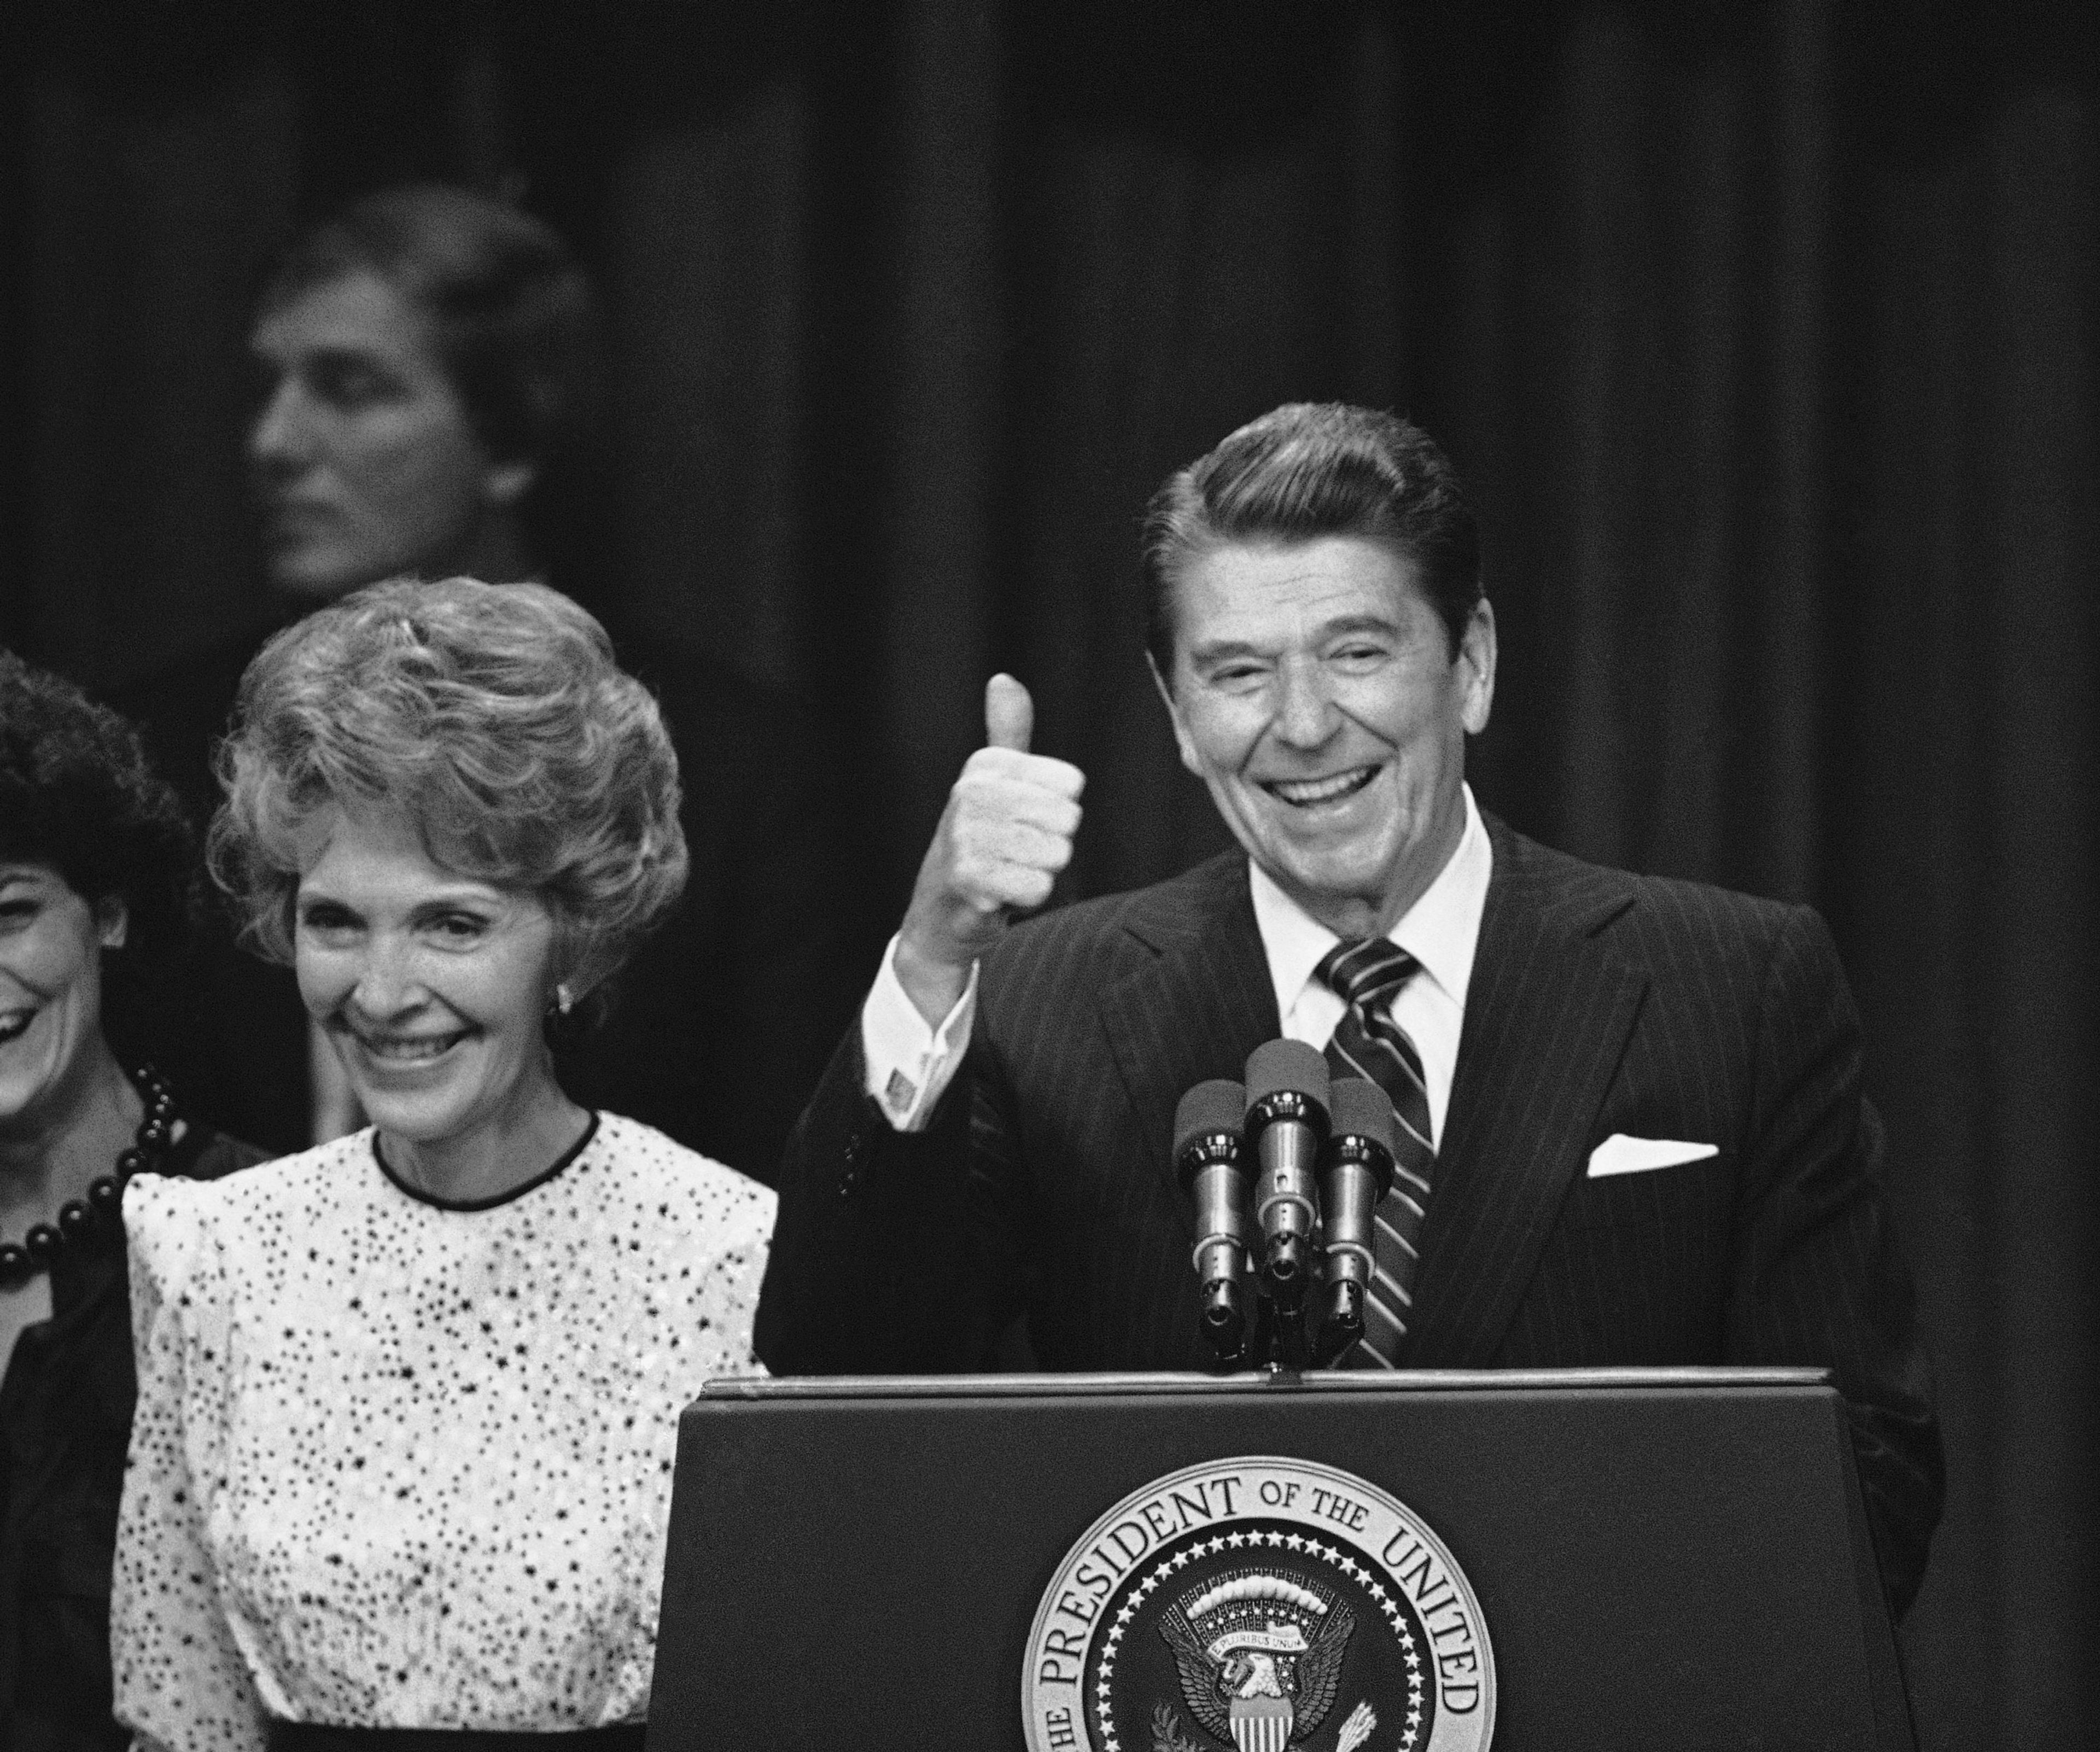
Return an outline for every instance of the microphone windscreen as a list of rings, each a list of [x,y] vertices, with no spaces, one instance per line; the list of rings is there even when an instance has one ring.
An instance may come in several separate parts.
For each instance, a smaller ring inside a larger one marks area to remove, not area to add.
[[[1330,1073],[1326,1059],[1319,1051],[1304,1042],[1280,1037],[1258,1047],[1246,1062],[1246,1097],[1250,1105],[1281,1091],[1290,1090],[1306,1095],[1324,1108],[1328,1098]]]
[[[1193,1139],[1219,1132],[1238,1133],[1244,1117],[1246,1092],[1241,1083],[1222,1079],[1207,1080],[1191,1088],[1182,1097],[1176,1111],[1174,1132],[1176,1159]]]
[[[1331,1135],[1365,1136],[1375,1140],[1390,1153],[1396,1150],[1395,1119],[1389,1097],[1375,1083],[1365,1079],[1351,1076],[1335,1079],[1330,1086]]]

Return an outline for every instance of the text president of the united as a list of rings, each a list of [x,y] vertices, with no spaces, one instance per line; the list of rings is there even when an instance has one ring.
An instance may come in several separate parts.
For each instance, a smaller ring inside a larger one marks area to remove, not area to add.
[[[1425,1145],[1426,1216],[1357,1363],[1477,1368],[1732,1363],[1828,1366],[1847,1404],[1883,1577],[1899,1610],[1916,1591],[1943,1492],[1942,1456],[1911,1290],[1877,1182],[1882,1128],[1863,1096],[1859,1023],[1828,931],[1808,908],[1580,863],[1480,813],[1462,779],[1467,739],[1489,722],[1497,645],[1473,520],[1449,462],[1424,433],[1390,414],[1299,404],[1257,419],[1167,481],[1147,519],[1151,659],[1185,765],[1203,780],[1241,847],[1162,884],[1010,921],[1046,899],[1079,823],[1079,771],[1028,750],[1029,696],[1003,676],[986,690],[987,740],[953,788],[898,938],[790,1145],[756,1348],[779,1373],[969,1370],[1017,1314],[1043,1367],[1059,1370],[1202,1368],[1189,1207],[1176,1185],[1169,1134],[1178,1097],[1199,1079],[1237,1076],[1252,1048],[1282,1033],[1324,1048],[1351,1027],[1403,1040]],[[1352,1017],[1330,951],[1356,941],[1394,973]]]

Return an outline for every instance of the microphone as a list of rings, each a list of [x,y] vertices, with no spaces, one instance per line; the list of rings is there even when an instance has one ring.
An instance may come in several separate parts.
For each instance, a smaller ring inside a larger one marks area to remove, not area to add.
[[[1390,1189],[1395,1172],[1393,1116],[1390,1099],[1377,1084],[1362,1078],[1335,1079],[1330,1088],[1331,1134],[1320,1157],[1319,1179],[1326,1237],[1327,1309],[1321,1330],[1321,1361],[1333,1361],[1362,1338],[1365,1326],[1364,1299],[1375,1270],[1373,1225],[1378,1204]]]
[[[1310,1251],[1319,1220],[1315,1175],[1317,1154],[1328,1132],[1329,1070],[1322,1054],[1304,1042],[1279,1038],[1256,1048],[1246,1062],[1246,1135],[1260,1164],[1255,1190],[1256,1211],[1263,1237],[1263,1274],[1278,1310],[1290,1316],[1301,1306],[1312,1265]]]
[[[1212,1079],[1192,1087],[1181,1098],[1175,1116],[1175,1159],[1180,1184],[1194,1199],[1197,1236],[1192,1261],[1201,1290],[1201,1330],[1221,1361],[1233,1361],[1241,1353],[1246,1326],[1242,1282],[1246,1269],[1245,1217],[1246,1167],[1241,1131],[1246,1094],[1241,1083]]]

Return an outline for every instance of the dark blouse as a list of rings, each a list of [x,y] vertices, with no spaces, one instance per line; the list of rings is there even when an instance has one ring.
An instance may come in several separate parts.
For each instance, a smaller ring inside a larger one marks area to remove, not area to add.
[[[121,1232],[107,1229],[86,1249],[69,1246],[51,1274],[52,1317],[22,1331],[0,1383],[0,1748],[10,1752],[121,1752],[130,1737],[112,1719],[108,1619],[111,1570],[135,1389],[126,1259]],[[162,1172],[207,1180],[264,1159],[264,1153],[193,1125],[171,1150]]]

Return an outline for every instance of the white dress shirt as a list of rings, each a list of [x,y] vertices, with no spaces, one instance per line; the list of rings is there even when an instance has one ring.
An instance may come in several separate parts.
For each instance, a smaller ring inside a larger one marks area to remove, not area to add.
[[[1389,1006],[1394,1019],[1412,1039],[1422,1060],[1435,1141],[1440,1142],[1457,1058],[1464,1008],[1492,868],[1491,845],[1469,786],[1463,788],[1466,823],[1458,846],[1430,886],[1388,933],[1390,940],[1416,957],[1423,971],[1408,982]],[[905,992],[893,968],[897,942],[893,938],[861,1016],[867,1089],[896,1130],[920,1130],[960,1065],[973,1022],[978,971],[973,965],[965,991],[938,1029],[930,1028]],[[1323,1049],[1344,1013],[1341,997],[1314,977],[1314,969],[1339,938],[1312,918],[1259,867],[1250,863],[1251,898],[1285,1035]]]
[[[1431,1117],[1432,1142],[1440,1144],[1455,1068],[1465,1004],[1492,867],[1490,844],[1468,786],[1465,788],[1466,824],[1459,845],[1427,889],[1387,934],[1391,941],[1414,956],[1423,970],[1407,982],[1388,1006],[1390,1015],[1412,1041],[1421,1060]],[[1258,866],[1250,865],[1253,906],[1274,986],[1283,1035],[1323,1050],[1345,1013],[1341,996],[1313,975],[1318,964],[1340,938],[1313,919]]]

